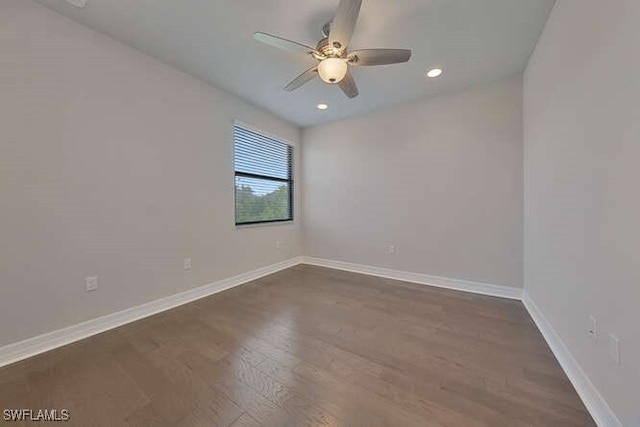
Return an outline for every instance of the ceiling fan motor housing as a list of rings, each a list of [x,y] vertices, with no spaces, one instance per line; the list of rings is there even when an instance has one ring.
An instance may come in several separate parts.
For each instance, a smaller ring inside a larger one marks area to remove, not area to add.
[[[319,41],[316,47],[316,50],[326,57],[342,57],[345,52],[329,44],[329,40],[328,37]]]

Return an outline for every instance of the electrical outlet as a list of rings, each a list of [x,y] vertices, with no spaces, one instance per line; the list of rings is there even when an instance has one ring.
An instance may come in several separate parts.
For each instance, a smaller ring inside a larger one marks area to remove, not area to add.
[[[84,8],[86,5],[86,0],[66,0],[67,2],[68,3],[75,7],[80,8]]]
[[[392,245],[385,247],[385,253],[389,254],[393,254],[397,253],[397,247],[393,245]]]
[[[597,329],[597,319],[593,316],[589,316],[588,334],[590,338],[594,341],[597,341],[598,332]]]
[[[621,365],[620,348],[620,339],[611,333],[609,333],[609,354],[611,358],[617,365]]]
[[[192,269],[191,258],[184,258],[183,263],[183,269],[186,271]]]
[[[282,249],[284,246],[284,242],[282,241],[276,241],[276,248],[278,249]]]
[[[96,291],[98,288],[98,276],[90,276],[92,277],[87,277],[85,280],[85,291],[87,292]]]

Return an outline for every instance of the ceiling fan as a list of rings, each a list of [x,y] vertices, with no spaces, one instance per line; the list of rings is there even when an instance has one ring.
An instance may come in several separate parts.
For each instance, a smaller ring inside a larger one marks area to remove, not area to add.
[[[358,66],[372,66],[408,62],[411,56],[411,50],[405,49],[365,49],[348,52],[347,49],[356,25],[361,6],[363,0],[341,0],[333,22],[323,25],[323,38],[318,42],[315,48],[276,36],[260,32],[254,33],[254,38],[259,41],[291,52],[309,55],[316,59],[319,63],[298,76],[285,87],[284,91],[293,91],[318,76],[325,82],[329,84],[337,84],[350,99],[358,96],[359,92],[354,80],[349,70],[349,65]]]

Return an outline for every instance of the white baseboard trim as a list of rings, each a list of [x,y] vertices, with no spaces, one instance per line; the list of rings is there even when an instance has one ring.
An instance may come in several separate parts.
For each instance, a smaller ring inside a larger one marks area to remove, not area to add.
[[[546,318],[530,297],[528,293],[524,292],[522,300],[524,305],[548,344],[556,358],[596,423],[600,427],[624,427],[580,366],[560,337]]]
[[[170,296],[137,306],[34,337],[15,343],[0,347],[0,367],[7,365],[106,331],[196,300],[240,285],[301,263],[302,257],[297,257],[271,265]]]
[[[311,257],[302,257],[302,263],[307,264],[380,277],[419,284],[456,290],[485,295],[518,300],[521,300],[523,289],[464,280],[447,278],[423,274],[370,266],[326,259]]]

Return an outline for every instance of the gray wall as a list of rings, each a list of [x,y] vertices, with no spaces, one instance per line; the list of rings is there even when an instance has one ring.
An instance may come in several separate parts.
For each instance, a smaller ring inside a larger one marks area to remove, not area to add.
[[[559,0],[526,72],[525,95],[525,288],[568,347],[592,382],[626,426],[640,426],[640,253],[639,249],[640,235],[640,80],[640,1]],[[622,366],[616,366],[609,357],[607,348],[609,331],[621,338]],[[598,341],[594,343],[587,335],[588,315],[597,317],[599,330]]]
[[[300,224],[236,230],[234,223],[233,200],[232,119],[238,119],[297,143],[300,130],[224,92],[210,87],[31,2],[22,0],[0,1],[0,191],[0,346],[205,284],[300,255]],[[100,290],[85,294],[84,277],[99,275]],[[183,257],[192,257],[193,270],[183,272]],[[276,250],[276,240],[284,241],[284,249]]]
[[[303,135],[303,223],[306,255],[432,275],[522,288],[523,205],[522,184],[522,82],[519,76],[490,85],[441,96],[352,119],[305,129]],[[397,254],[387,254],[384,249],[390,245],[397,246]]]

